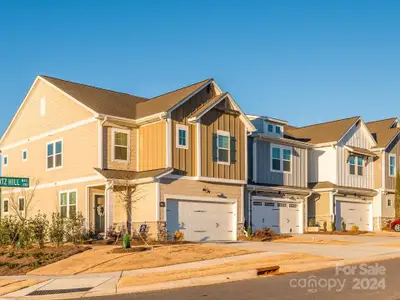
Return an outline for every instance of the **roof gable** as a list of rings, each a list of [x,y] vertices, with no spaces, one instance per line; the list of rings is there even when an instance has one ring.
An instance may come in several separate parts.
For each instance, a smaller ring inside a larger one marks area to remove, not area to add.
[[[397,127],[391,128],[392,124],[397,121],[397,118],[388,118],[390,119],[379,120],[371,122],[366,123],[367,126],[370,131],[374,137],[378,148],[387,148],[400,132],[400,128]]]

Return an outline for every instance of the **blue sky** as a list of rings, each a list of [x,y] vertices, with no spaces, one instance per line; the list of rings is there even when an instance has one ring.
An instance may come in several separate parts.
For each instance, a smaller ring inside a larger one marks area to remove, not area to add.
[[[209,77],[215,78],[223,90],[229,91],[245,112],[261,114],[284,119],[295,125],[304,125],[361,114],[366,121],[398,115],[400,88],[400,34],[400,1],[388,1],[146,1],[100,1],[3,1],[0,5],[0,132],[3,133],[36,76],[44,74],[142,96],[154,96]]]

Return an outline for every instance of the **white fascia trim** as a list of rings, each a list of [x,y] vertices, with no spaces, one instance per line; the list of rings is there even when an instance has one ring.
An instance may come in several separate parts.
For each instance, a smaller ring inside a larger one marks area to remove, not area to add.
[[[201,154],[201,124],[200,119],[196,124],[196,128],[197,132],[196,137],[196,147],[197,165],[197,176],[200,177],[202,173],[201,172],[202,159]]]
[[[230,101],[232,105],[236,110],[240,112],[240,118],[245,125],[246,123],[248,132],[254,132],[258,130],[255,127],[244,112],[242,110],[239,105],[235,102],[231,95],[228,92],[227,96]]]
[[[246,184],[246,182],[247,181],[243,180],[223,179],[210,177],[196,176],[185,176],[175,175],[171,174],[164,177],[172,179],[192,180],[198,181],[215,182],[219,183],[236,184]]]
[[[257,133],[252,135],[254,136],[252,137],[258,138],[262,140],[271,141],[271,142],[288,144],[292,146],[297,146],[300,148],[311,148],[315,147],[311,144],[303,142],[300,142],[298,141],[285,138],[276,136],[272,136],[262,133]]]
[[[293,199],[285,198],[274,197],[260,196],[251,196],[253,200],[268,201],[280,202],[293,203],[303,203],[304,201],[304,199],[303,198],[294,200]]]
[[[228,93],[225,94],[227,95],[222,96],[219,100],[211,105],[199,115],[197,117],[193,117],[188,119],[189,122],[196,122],[203,116],[207,113],[218,104],[223,100],[227,98],[228,97]]]
[[[372,204],[373,200],[362,200],[354,198],[337,197],[335,197],[336,201],[348,202],[352,202],[368,204]]]
[[[132,124],[133,125],[141,126],[151,124],[149,123],[157,122],[161,120],[166,118],[167,114],[166,112],[161,112],[155,114],[144,117],[138,119],[134,119],[121,117],[105,114],[99,114],[99,118],[103,118],[102,119],[106,118],[111,121],[121,121]]]
[[[329,142],[316,144],[312,147],[314,148],[318,148],[329,147],[334,147],[339,143],[334,141],[333,142]]]
[[[158,181],[157,180],[155,185],[156,193],[156,220],[157,222],[160,221],[160,182]]]
[[[1,147],[0,151],[2,151],[14,148],[31,142],[35,141],[64,132],[73,129],[98,121],[95,117],[92,118],[76,122],[60,128],[35,136],[29,138],[9,145]]]
[[[39,184],[36,186],[36,190],[41,189],[55,187],[63,186],[72,184],[81,183],[99,180],[104,180],[105,183],[104,177],[103,177],[99,175],[92,175],[94,176],[81,177],[60,181],[47,183],[43,184]],[[17,193],[20,192],[28,190],[33,190],[34,186],[29,188],[17,188],[13,189],[13,188],[2,189],[1,194]]]
[[[384,150],[381,151],[382,155],[382,175],[381,173],[382,177],[382,188],[386,188],[386,151]]]
[[[166,167],[168,168],[172,167],[172,122],[171,118],[170,113],[168,115],[166,127]]]
[[[194,201],[213,202],[226,203],[230,203],[234,204],[237,203],[237,199],[231,198],[208,197],[196,196],[191,196],[175,194],[165,194],[164,197],[164,201],[167,201],[168,199],[175,200],[187,200]]]
[[[295,194],[304,193],[305,196],[306,195],[311,193],[312,195],[312,191],[310,190],[304,190],[292,188],[278,187],[270,186],[252,185],[248,185],[247,187],[253,191],[261,190],[262,191],[266,191],[270,190],[275,191],[281,191],[289,193],[297,193]]]
[[[173,172],[173,171],[172,167],[170,170],[168,170],[165,172],[154,177],[149,177],[138,179],[129,180],[119,179],[106,178],[104,177],[99,173],[99,174],[103,179],[113,183],[114,184],[118,185],[119,184],[127,184],[125,183],[133,184],[137,184],[150,183],[157,182],[157,181]]]

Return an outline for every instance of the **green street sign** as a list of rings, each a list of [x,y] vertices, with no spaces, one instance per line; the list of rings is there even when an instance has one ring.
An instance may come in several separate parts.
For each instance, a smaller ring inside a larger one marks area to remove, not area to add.
[[[0,177],[0,187],[29,187],[29,178],[8,177],[7,177]]]

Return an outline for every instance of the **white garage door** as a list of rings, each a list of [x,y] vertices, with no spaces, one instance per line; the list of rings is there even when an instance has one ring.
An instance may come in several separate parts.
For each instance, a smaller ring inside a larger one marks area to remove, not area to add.
[[[173,236],[174,232],[179,231],[183,232],[185,240],[190,241],[228,240],[234,240],[235,238],[234,230],[236,215],[234,209],[236,206],[231,203],[214,203],[201,201],[167,200],[167,231],[169,235]]]
[[[277,233],[300,233],[300,204],[296,203],[264,201],[253,201],[252,214],[252,229],[253,231],[267,227],[273,229]]]
[[[344,220],[346,224],[346,229],[349,230],[354,225],[358,226],[360,230],[365,231],[369,231],[371,222],[372,222],[371,217],[371,204],[353,202],[341,201],[336,201],[336,228],[341,231],[341,222]]]

